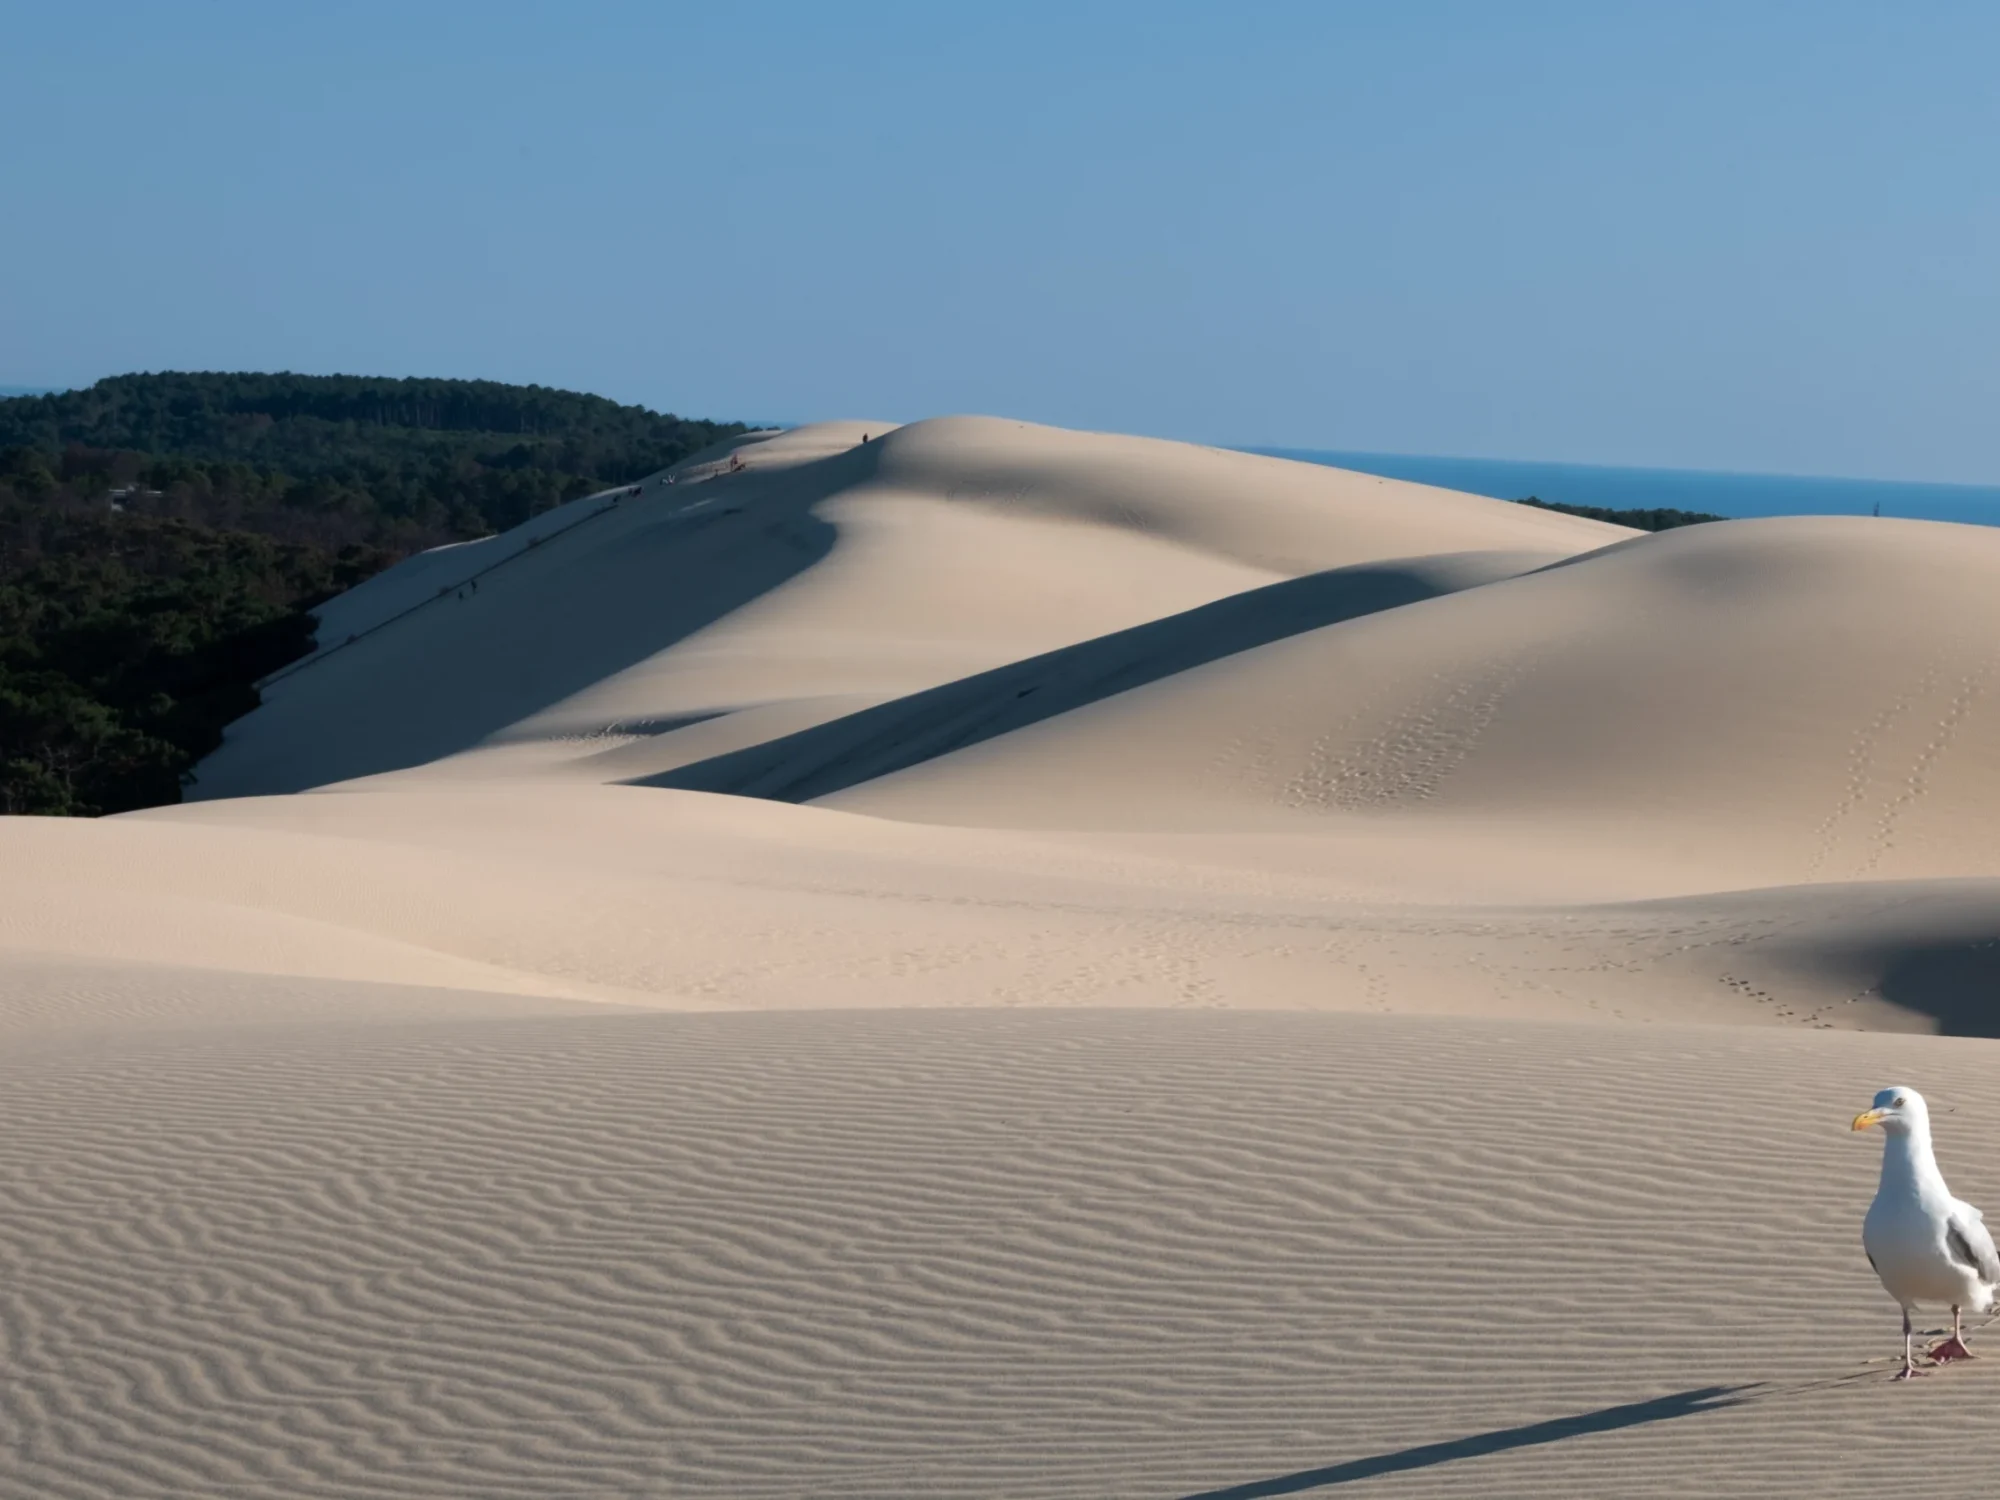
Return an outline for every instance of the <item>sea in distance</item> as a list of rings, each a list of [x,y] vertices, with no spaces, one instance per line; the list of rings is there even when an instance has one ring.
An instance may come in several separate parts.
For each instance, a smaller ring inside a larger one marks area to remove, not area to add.
[[[1549,502],[1621,509],[1676,508],[1735,519],[1787,515],[1863,515],[2000,525],[2000,487],[1673,469],[1631,468],[1563,463],[1317,450],[1258,448],[1250,451],[1511,500],[1533,497]]]

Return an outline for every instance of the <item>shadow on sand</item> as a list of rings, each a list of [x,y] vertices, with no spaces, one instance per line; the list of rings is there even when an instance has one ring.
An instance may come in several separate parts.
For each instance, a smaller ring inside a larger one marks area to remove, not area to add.
[[[265,733],[250,755],[226,745],[210,765],[202,796],[280,793],[410,767],[466,750],[672,646],[784,585],[829,555],[837,532],[814,508],[829,490],[866,479],[875,457],[850,452],[765,475],[752,472],[650,493],[618,513],[624,524],[590,518],[487,570],[485,588],[470,602],[453,593],[404,613],[397,623],[303,669],[265,711]],[[532,556],[531,586],[515,584]]]
[[[1887,960],[1877,987],[1883,999],[1934,1018],[1943,1036],[2000,1037],[2000,920],[1993,917],[1971,931],[1936,935],[1931,941],[1910,944]]]
[[[1599,1409],[1533,1424],[1507,1428],[1188,1495],[1182,1500],[1267,1500],[1271,1497],[1289,1496],[1370,1478],[1594,1434],[1687,1417],[1743,1404],[1758,1385],[1701,1387],[1658,1398]]]
[[[1257,588],[1174,615],[1005,665],[758,745],[676,768],[633,783],[804,803],[1176,674],[1304,632],[1432,598],[1521,571],[1528,559],[1520,554],[1470,553],[1334,569]]]

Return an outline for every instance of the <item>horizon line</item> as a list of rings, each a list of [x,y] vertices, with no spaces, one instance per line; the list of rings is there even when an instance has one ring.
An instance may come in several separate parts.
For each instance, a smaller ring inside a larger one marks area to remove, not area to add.
[[[1847,485],[1970,491],[1977,493],[2000,493],[2000,480],[1986,481],[1921,479],[1847,475],[1782,469],[1728,469],[1689,464],[1616,463],[1593,461],[1362,448],[1264,444],[1212,443],[1202,445],[1260,456],[1380,459],[1426,463],[1495,465],[1607,473],[1669,473],[1740,479],[1792,480]],[[97,381],[79,385],[0,384],[0,399],[19,399],[89,390]],[[752,431],[789,430],[813,423],[793,420],[743,421]],[[1200,443],[1194,438],[1177,438],[1168,440]]]

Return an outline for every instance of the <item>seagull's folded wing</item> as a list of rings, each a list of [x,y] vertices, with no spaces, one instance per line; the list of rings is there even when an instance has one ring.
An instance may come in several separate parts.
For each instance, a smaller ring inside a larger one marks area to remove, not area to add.
[[[1980,1211],[1967,1204],[1954,1200],[1948,1217],[1946,1231],[1946,1248],[1951,1257],[1976,1270],[1982,1280],[1989,1284],[2000,1284],[2000,1253],[1996,1253],[1994,1240],[1984,1224]]]

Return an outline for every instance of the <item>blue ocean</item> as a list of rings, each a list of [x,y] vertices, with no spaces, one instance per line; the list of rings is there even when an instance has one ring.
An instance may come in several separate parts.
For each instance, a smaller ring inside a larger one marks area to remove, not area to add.
[[[1620,509],[1674,508],[1740,518],[1786,515],[1867,515],[2000,525],[2000,487],[1690,470],[1611,467],[1575,464],[1336,451],[1259,448],[1252,451],[1507,499],[1534,497],[1545,501]]]

